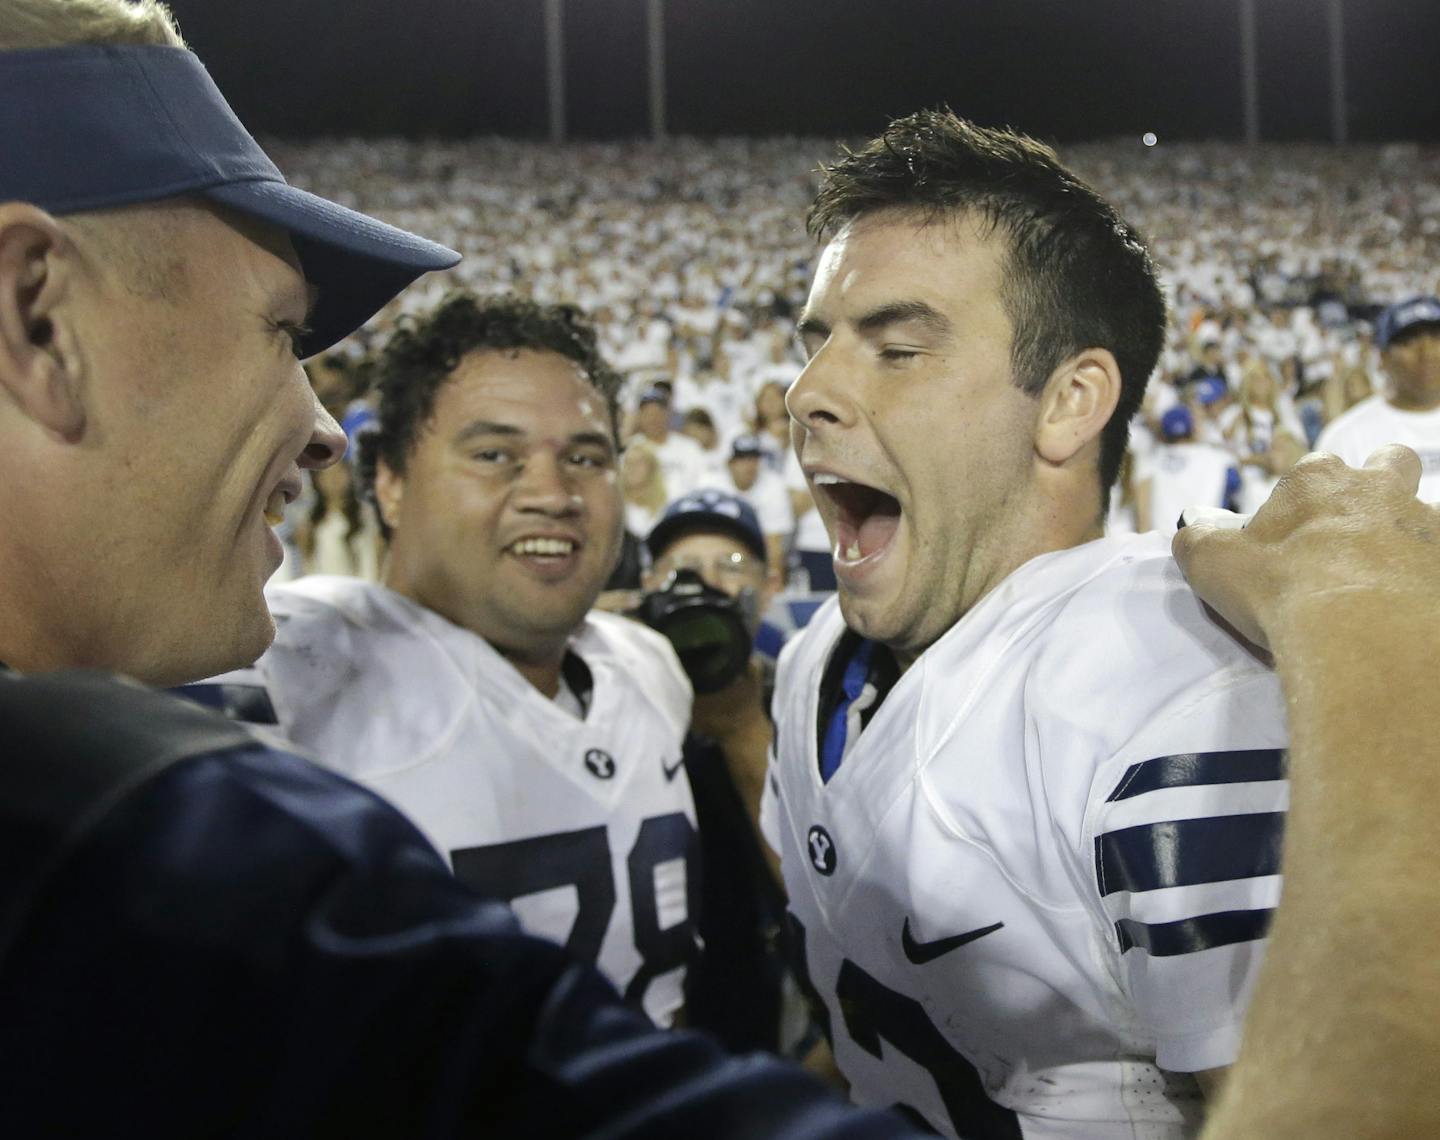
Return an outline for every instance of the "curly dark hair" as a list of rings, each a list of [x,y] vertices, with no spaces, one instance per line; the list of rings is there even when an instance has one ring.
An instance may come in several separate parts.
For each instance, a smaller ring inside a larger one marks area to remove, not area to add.
[[[618,403],[621,377],[599,356],[596,333],[575,305],[544,305],[513,295],[481,297],[464,290],[448,294],[434,310],[424,316],[403,318],[374,363],[373,395],[376,405],[376,428],[362,436],[357,463],[362,486],[372,498],[375,472],[381,459],[394,471],[402,474],[418,437],[433,414],[438,391],[467,354],[481,350],[542,350],[554,352],[579,364],[594,387],[605,399],[613,432],[618,427]]]
[[[941,107],[894,120],[881,135],[858,150],[843,147],[839,161],[821,167],[822,183],[806,220],[810,234],[823,241],[860,215],[890,208],[914,213],[927,222],[966,212],[1009,241],[1000,299],[1014,331],[1010,362],[1016,386],[1037,396],[1053,371],[1065,359],[1087,348],[1104,348],[1115,354],[1123,385],[1117,407],[1102,433],[1099,466],[1103,508],[1125,452],[1130,425],[1164,343],[1166,305],[1146,243],[1109,203],[1062,164],[1052,148],[1012,130],[980,127]]]

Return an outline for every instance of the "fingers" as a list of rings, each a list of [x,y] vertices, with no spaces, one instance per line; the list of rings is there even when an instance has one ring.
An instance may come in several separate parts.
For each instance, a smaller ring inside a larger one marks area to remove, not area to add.
[[[1179,530],[1172,541],[1172,552],[1182,572],[1196,594],[1248,640],[1263,648],[1266,642],[1256,610],[1262,599],[1262,588],[1267,579],[1263,562],[1266,552],[1253,538],[1224,520],[1219,523],[1197,521]]]
[[[1421,462],[1417,454],[1409,448],[1398,444],[1391,444],[1379,448],[1365,460],[1364,469],[1371,470],[1387,471],[1395,477],[1406,494],[1413,497],[1417,494],[1423,470]]]

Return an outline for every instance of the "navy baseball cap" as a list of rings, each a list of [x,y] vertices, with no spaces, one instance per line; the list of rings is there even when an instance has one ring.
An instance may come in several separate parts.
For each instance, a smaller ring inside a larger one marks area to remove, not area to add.
[[[766,559],[765,541],[758,517],[748,502],[736,495],[716,489],[705,489],[688,494],[672,502],[649,533],[646,543],[652,558],[658,559],[669,544],[686,533],[720,531],[731,535],[748,547],[763,563]]]
[[[154,45],[83,45],[0,53],[0,135],[5,154],[0,166],[0,201],[26,201],[58,215],[196,195],[288,232],[308,282],[318,291],[309,334],[300,342],[302,356],[317,354],[351,333],[424,272],[451,267],[461,259],[457,252],[290,185],[232,111],[199,59],[186,49]]]
[[[652,385],[644,390],[639,398],[637,406],[643,406],[650,403],[656,403],[669,406],[670,396],[665,389],[658,386]]]
[[[759,457],[763,455],[763,449],[759,438],[755,435],[746,433],[735,437],[731,447],[731,458],[737,458]]]
[[[1377,321],[1375,332],[1375,344],[1382,350],[1388,348],[1394,339],[1416,326],[1424,324],[1440,324],[1440,297],[1419,295],[1394,304],[1382,311]]]

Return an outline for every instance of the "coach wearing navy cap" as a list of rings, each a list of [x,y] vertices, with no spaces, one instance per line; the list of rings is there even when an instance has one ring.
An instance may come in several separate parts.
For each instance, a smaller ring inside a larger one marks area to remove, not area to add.
[[[252,662],[274,632],[260,590],[281,559],[271,526],[300,488],[301,471],[337,461],[344,437],[317,405],[298,360],[348,334],[420,273],[454,264],[453,252],[289,187],[231,112],[158,3],[111,0],[5,0],[0,6],[0,657],[0,867],[0,1126],[7,1140],[35,1137],[692,1136],[893,1136],[904,1132],[891,1118],[851,1113],[800,1075],[771,1062],[731,1062],[698,1036],[663,1037],[591,971],[571,964],[560,947],[521,934],[509,909],[468,893],[411,823],[371,793],[179,699],[74,667],[121,671],[150,684],[175,684]]]
[[[458,262],[454,252],[291,187],[234,116],[201,64],[155,7],[23,0],[0,15],[0,168],[0,387],[7,397],[0,426],[0,480],[8,491],[0,511],[8,546],[0,554],[8,604],[0,621],[0,656],[21,670],[89,663],[118,668],[151,683],[172,683],[252,661],[272,635],[260,590],[282,555],[271,528],[301,488],[300,469],[327,466],[343,453],[344,437],[314,399],[298,361],[349,334],[420,273]],[[122,43],[95,44],[103,28],[118,28]]]

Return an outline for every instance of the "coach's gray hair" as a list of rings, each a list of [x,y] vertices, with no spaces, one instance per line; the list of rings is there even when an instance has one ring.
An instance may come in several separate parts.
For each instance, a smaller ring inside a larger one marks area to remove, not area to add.
[[[91,44],[185,46],[169,8],[157,0],[5,0],[0,5],[0,50],[20,50]]]

